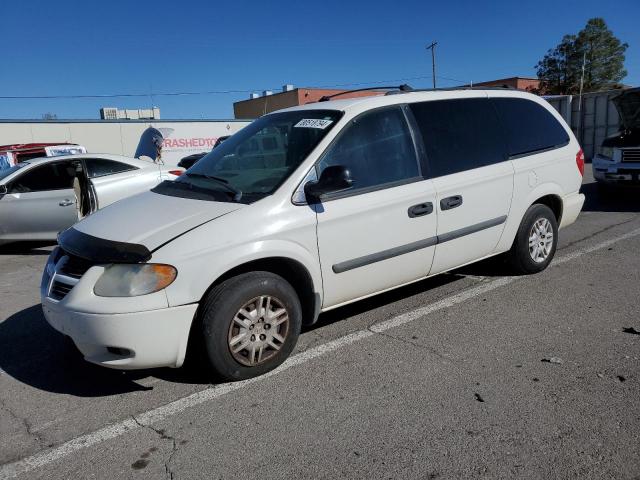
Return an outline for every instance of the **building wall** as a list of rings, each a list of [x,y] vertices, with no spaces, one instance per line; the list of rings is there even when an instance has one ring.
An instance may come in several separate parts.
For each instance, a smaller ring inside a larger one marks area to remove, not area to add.
[[[559,112],[570,126],[577,138],[587,159],[591,159],[597,152],[602,142],[605,138],[618,132],[620,128],[620,117],[611,98],[619,94],[621,90],[611,90],[602,92],[583,94],[581,104],[579,95],[564,95],[545,97],[548,102]]]
[[[234,103],[234,117],[237,119],[254,119],[276,110],[293,106],[298,105],[298,94],[297,89],[289,91],[260,97],[237,102]]]
[[[249,123],[245,121],[228,120],[179,121],[20,121],[2,120],[0,124],[0,145],[8,144],[49,142],[58,143],[74,143],[82,145],[91,153],[108,153],[129,156],[134,155],[140,136],[145,129],[151,126],[159,129],[165,138],[163,149],[163,159],[167,165],[175,165],[183,157],[191,154],[210,150],[218,137],[233,134]]]
[[[257,118],[265,114],[281,109],[318,101],[321,97],[332,95],[347,91],[340,89],[297,88],[290,91],[269,95],[237,102],[234,103],[234,115],[236,119],[252,119]],[[380,95],[385,92],[370,90],[368,91],[354,92],[350,92],[340,96],[339,99],[362,97]]]

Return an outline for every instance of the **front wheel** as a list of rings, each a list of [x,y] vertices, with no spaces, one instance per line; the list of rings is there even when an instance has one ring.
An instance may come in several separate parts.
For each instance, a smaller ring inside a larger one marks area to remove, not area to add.
[[[557,248],[558,232],[557,220],[551,209],[545,205],[535,204],[528,209],[524,216],[509,254],[510,262],[516,273],[525,274],[537,273],[545,269],[551,261]]]
[[[224,380],[243,380],[263,374],[277,367],[288,357],[295,346],[300,332],[302,316],[300,302],[294,289],[283,277],[267,272],[250,272],[228,279],[210,291],[203,303],[202,314],[202,332],[207,360],[215,373]]]

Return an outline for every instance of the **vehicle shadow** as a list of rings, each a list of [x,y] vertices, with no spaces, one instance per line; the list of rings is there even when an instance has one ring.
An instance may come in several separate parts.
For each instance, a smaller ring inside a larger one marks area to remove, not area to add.
[[[48,247],[56,246],[56,242],[46,241],[48,242],[40,242],[31,241],[27,242],[16,242],[0,246],[0,255],[49,255],[52,249]]]
[[[0,350],[0,367],[6,374],[27,385],[45,391],[83,397],[99,397],[152,389],[139,384],[135,381],[151,375],[166,381],[177,383],[208,384],[210,379],[204,371],[193,368],[126,371],[112,370],[86,362],[70,340],[48,325],[39,304],[25,309],[12,315],[0,324],[0,336],[3,346]]]
[[[614,185],[603,187],[598,185],[596,182],[582,184],[581,191],[586,197],[583,211],[594,212],[640,212],[640,186],[632,185]]]
[[[383,293],[322,313],[315,324],[303,328],[303,332],[309,332],[326,326],[391,304],[448,284],[461,280],[465,276],[453,274],[443,274]]]
[[[461,280],[468,276],[481,276],[485,277],[502,276],[514,276],[513,270],[500,256],[494,257],[445,273],[402,287],[349,304],[321,314],[315,324],[304,328],[305,333],[379,308],[388,306],[394,303]]]

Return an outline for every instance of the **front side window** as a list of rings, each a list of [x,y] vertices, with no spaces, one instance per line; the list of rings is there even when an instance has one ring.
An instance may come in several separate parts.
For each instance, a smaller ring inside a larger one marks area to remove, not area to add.
[[[345,167],[350,171],[353,181],[353,187],[349,193],[404,181],[420,177],[418,162],[412,138],[403,112],[400,107],[392,107],[372,111],[359,116],[350,123],[323,155],[318,164],[319,174],[328,166],[340,165]]]
[[[506,133],[510,158],[520,156],[566,145],[569,141],[569,137],[566,131],[554,116],[542,106],[533,101],[522,98],[501,98],[491,98],[499,114]]]
[[[120,173],[137,169],[137,167],[124,163],[106,159],[91,158],[85,160],[87,172],[89,178],[94,178],[109,175]]]
[[[51,163],[35,167],[27,171],[11,182],[11,193],[20,193],[44,191],[54,190],[69,189],[73,188],[73,183],[76,173],[76,169],[74,165],[68,162],[63,163]]]
[[[303,161],[332,128],[342,116],[342,112],[334,110],[297,110],[265,115],[244,128],[222,143],[201,159],[183,175],[174,181],[162,183],[152,190],[157,193],[195,199],[251,203],[273,193]]]
[[[468,99],[443,100],[415,103],[410,105],[423,138],[431,175],[433,177],[448,175],[489,165],[506,160],[505,145],[499,122],[494,108],[486,98],[472,98]]]

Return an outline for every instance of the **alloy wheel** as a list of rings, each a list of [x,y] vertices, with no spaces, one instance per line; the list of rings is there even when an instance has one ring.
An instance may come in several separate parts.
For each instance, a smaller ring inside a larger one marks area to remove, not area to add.
[[[529,252],[532,259],[537,263],[542,263],[548,258],[553,248],[554,236],[553,227],[547,218],[541,218],[535,221],[529,233]]]
[[[228,345],[234,359],[242,365],[254,367],[267,361],[277,354],[286,341],[289,330],[289,315],[282,301],[273,296],[264,296],[254,298],[245,304],[237,311],[229,328],[228,337]]]

